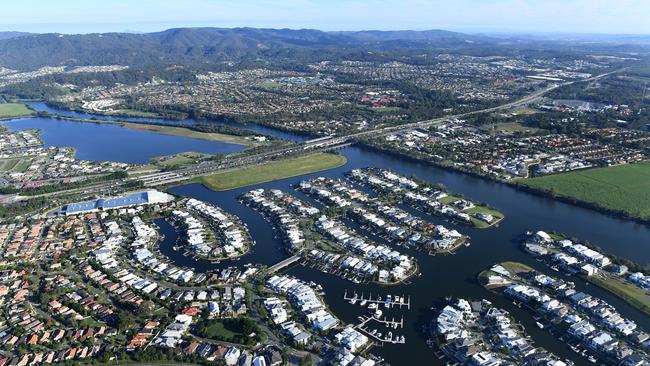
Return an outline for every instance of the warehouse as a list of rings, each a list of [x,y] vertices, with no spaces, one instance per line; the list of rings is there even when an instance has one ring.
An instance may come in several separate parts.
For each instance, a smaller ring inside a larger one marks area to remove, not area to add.
[[[126,207],[150,204],[166,203],[173,200],[173,196],[156,190],[149,190],[151,191],[138,192],[122,196],[103,199],[103,198],[93,201],[86,201],[68,204],[62,207],[60,213],[67,215],[71,215],[102,210],[114,209]]]

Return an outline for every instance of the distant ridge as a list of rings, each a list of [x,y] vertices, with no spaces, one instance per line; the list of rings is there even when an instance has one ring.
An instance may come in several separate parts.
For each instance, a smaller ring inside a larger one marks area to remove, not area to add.
[[[18,69],[32,69],[48,65],[147,64],[164,62],[211,61],[258,59],[262,57],[279,57],[298,54],[307,57],[313,57],[324,49],[386,49],[431,46],[448,47],[461,44],[469,39],[476,42],[489,42],[490,38],[440,30],[420,31],[386,31],[328,32],[311,29],[210,28],[173,28],[161,32],[149,33],[114,33],[69,35],[65,34],[28,34],[12,33],[0,38],[0,65]]]
[[[25,32],[5,31],[0,31],[0,40],[8,39],[13,38],[19,37],[30,34]]]
[[[496,46],[504,52],[517,52],[517,48],[528,48],[533,50],[554,49],[563,44],[569,51],[576,44],[561,40],[553,41],[524,36],[509,36],[473,35],[439,29],[418,31],[410,30],[380,31],[375,30],[327,32],[313,29],[214,28],[174,28],[159,32],[149,33],[55,34],[36,34],[16,32],[0,32],[0,66],[21,70],[30,70],[44,66],[104,65],[113,64],[136,66],[176,63],[204,63],[228,61],[289,61],[293,62],[316,61],[329,57],[362,57],[386,51],[413,52],[417,50],[440,50],[444,52],[467,52],[474,55],[493,55]],[[596,49],[603,44],[612,49],[623,44],[640,44],[649,38],[627,36],[619,37],[603,37],[600,46],[594,41],[580,43]]]

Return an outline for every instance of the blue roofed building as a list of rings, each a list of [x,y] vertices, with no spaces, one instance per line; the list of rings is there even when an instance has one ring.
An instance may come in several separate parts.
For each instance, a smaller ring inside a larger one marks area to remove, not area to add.
[[[71,215],[80,213],[91,212],[102,210],[107,210],[141,205],[162,203],[166,203],[173,200],[173,196],[166,193],[154,190],[138,192],[122,196],[107,198],[102,198],[92,201],[85,201],[68,204],[62,207],[61,212],[66,215]]]

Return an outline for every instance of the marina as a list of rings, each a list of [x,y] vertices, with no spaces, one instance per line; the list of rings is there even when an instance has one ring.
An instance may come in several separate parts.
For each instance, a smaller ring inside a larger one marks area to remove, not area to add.
[[[398,307],[400,308],[405,307],[410,311],[410,295],[407,299],[404,295],[400,296],[386,295],[385,299],[380,296],[376,296],[374,299],[371,293],[366,296],[362,292],[360,296],[355,292],[354,292],[353,296],[349,296],[346,288],[343,298],[351,304],[355,304],[358,302],[360,306],[365,306],[367,303],[369,309],[376,308],[383,306],[389,309],[394,307]]]
[[[406,362],[416,364],[432,354],[420,330],[423,315],[430,319],[430,307],[437,299],[449,296],[498,300],[496,296],[483,290],[474,280],[477,268],[486,267],[502,260],[515,260],[539,268],[541,264],[519,249],[519,241],[511,241],[523,232],[540,226],[540,212],[544,212],[544,229],[563,232],[592,241],[613,254],[629,258],[633,257],[645,264],[649,258],[646,252],[637,250],[643,247],[650,232],[647,228],[584,209],[564,204],[516,190],[511,187],[358,147],[347,147],[340,152],[348,158],[348,165],[327,171],[327,177],[342,178],[352,169],[374,166],[386,167],[404,176],[417,175],[419,179],[442,183],[451,191],[462,193],[476,202],[486,202],[500,209],[507,218],[496,227],[486,230],[460,227],[435,216],[424,216],[428,220],[460,230],[472,238],[470,247],[464,247],[454,255],[429,256],[410,248],[400,249],[417,258],[421,276],[414,276],[407,287],[402,284],[386,287],[372,282],[357,284],[333,274],[328,274],[309,265],[295,265],[285,268],[283,272],[309,282],[319,283],[325,291],[324,299],[338,318],[349,324],[358,324],[358,316],[367,316],[369,301],[364,308],[352,305],[342,295],[347,290],[348,298],[364,292],[364,299],[372,292],[374,301],[377,294],[394,293],[417,294],[417,301],[410,301],[410,311],[404,313],[404,327],[401,332],[409,341],[404,344],[384,343],[375,353],[392,363]],[[203,200],[223,207],[246,222],[257,243],[243,261],[271,266],[289,257],[285,250],[285,244],[271,224],[251,208],[241,203],[237,198],[252,189],[280,189],[318,208],[323,207],[302,193],[293,190],[294,185],[302,180],[322,176],[323,172],[296,178],[292,178],[224,192],[212,192],[197,184],[174,187],[170,192]],[[565,343],[558,341],[544,329],[540,329],[526,311],[503,301],[500,305],[516,316],[538,344],[568,358],[575,358],[575,354]],[[590,291],[614,304],[639,324],[650,326],[647,318],[611,295],[595,288]],[[191,261],[174,251],[169,252],[172,259],[203,271],[219,266],[227,266],[226,261],[214,266],[202,261]],[[414,215],[423,218],[423,213],[400,206]],[[432,358],[430,365],[445,365],[443,361]],[[381,310],[385,311],[385,305],[375,303]],[[363,301],[358,299],[357,306]]]
[[[406,344],[405,336],[401,335],[393,334],[392,328],[393,329],[403,328],[403,316],[400,321],[390,320],[386,320],[386,318],[378,319],[380,318],[374,317],[358,317],[362,322],[355,326],[355,329],[361,331],[378,343],[381,347],[384,343],[397,344]],[[371,330],[367,325],[372,322],[377,322],[389,329],[387,332],[383,330],[372,328]],[[379,314],[381,314],[378,309]]]

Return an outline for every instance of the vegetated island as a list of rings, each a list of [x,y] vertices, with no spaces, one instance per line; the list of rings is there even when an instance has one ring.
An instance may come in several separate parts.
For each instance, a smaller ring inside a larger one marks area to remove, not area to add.
[[[256,145],[255,141],[252,140],[243,136],[239,136],[213,132],[205,132],[197,131],[184,127],[170,126],[155,124],[137,123],[123,122],[119,124],[125,128],[133,130],[144,131],[161,134],[201,139],[205,140],[244,145]]]
[[[251,146],[259,145],[261,143],[251,138],[256,134],[252,133],[249,135],[237,134],[242,132],[236,128],[213,126],[206,127],[206,125],[196,126],[168,125],[159,123],[141,122],[131,122],[115,120],[81,118],[56,115],[48,115],[52,118],[76,122],[107,124],[113,124],[125,128],[133,130],[149,132],[160,134],[175,136],[194,138],[206,140]],[[225,132],[219,132],[222,128]]]
[[[521,186],[553,196],[572,203],[627,217],[641,220],[646,222],[650,221],[650,162],[646,161],[638,163],[574,171],[560,174],[526,179],[518,182]]]
[[[297,176],[335,168],[345,165],[348,161],[344,156],[330,153],[317,153],[278,161],[274,161],[248,167],[227,170],[216,174],[195,178],[193,182],[202,184],[207,188],[216,191],[223,191]]]

